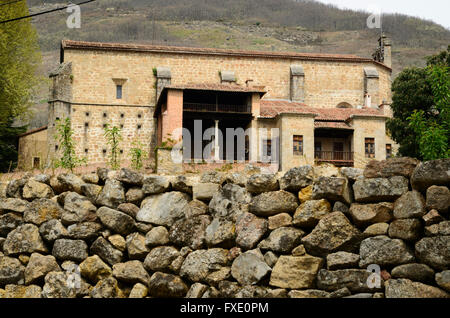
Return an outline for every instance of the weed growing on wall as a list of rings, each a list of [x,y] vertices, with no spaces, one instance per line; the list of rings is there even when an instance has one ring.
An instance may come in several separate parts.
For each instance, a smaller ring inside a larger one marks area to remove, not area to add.
[[[75,153],[75,149],[73,137],[73,131],[71,126],[71,122],[70,118],[67,118],[63,121],[58,119],[56,122],[56,129],[58,133],[55,135],[55,139],[59,142],[62,153],[61,159],[55,159],[54,164],[55,168],[62,168],[69,169],[72,173],[75,167],[88,163],[86,158],[81,159],[77,157]]]
[[[120,159],[119,154],[120,156],[119,144],[122,139],[121,129],[120,128],[115,126],[111,127],[107,124],[104,128],[104,136],[106,139],[108,145],[110,146],[109,163],[112,169],[117,170],[120,168]]]
[[[143,147],[142,143],[137,140],[135,140],[132,144],[132,148],[130,149],[130,153],[132,165],[132,168],[137,170],[141,170],[143,166],[143,160],[147,155],[147,153],[144,149],[143,151]]]

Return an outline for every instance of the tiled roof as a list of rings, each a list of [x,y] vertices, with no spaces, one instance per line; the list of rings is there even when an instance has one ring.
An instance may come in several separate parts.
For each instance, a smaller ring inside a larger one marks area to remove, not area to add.
[[[62,49],[81,49],[104,50],[113,50],[139,52],[157,52],[178,53],[191,54],[214,55],[242,56],[276,58],[288,58],[308,60],[350,61],[351,62],[369,62],[383,66],[390,70],[391,68],[370,58],[363,58],[355,55],[347,54],[333,54],[311,53],[285,52],[274,52],[254,51],[236,50],[209,48],[184,47],[152,45],[121,43],[106,43],[66,40],[62,40]]]
[[[186,89],[195,90],[204,90],[217,91],[238,92],[249,93],[253,92],[258,93],[266,93],[265,88],[260,86],[243,86],[232,84],[209,84],[206,83],[202,84],[194,84],[172,85],[173,84],[164,86],[164,89],[175,89],[188,90]]]
[[[315,121],[314,126],[315,124],[315,128],[324,128],[343,129],[353,129],[350,125],[345,122],[337,121]]]
[[[316,114],[315,121],[339,121],[343,122],[349,119],[353,116],[385,117],[383,111],[378,109],[366,108],[359,109],[353,108],[312,108],[302,103],[276,100],[261,100],[261,107],[260,116],[263,118],[274,118],[278,115],[284,113],[312,114]]]
[[[49,127],[45,126],[41,126],[43,127],[36,128],[28,131],[24,133],[19,135],[19,137],[23,137],[39,132],[47,129]]]

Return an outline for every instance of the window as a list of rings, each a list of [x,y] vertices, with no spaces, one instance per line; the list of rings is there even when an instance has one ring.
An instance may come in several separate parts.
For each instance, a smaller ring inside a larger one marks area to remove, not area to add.
[[[116,99],[122,99],[122,96],[123,86],[119,84],[117,85],[116,86]]]
[[[303,155],[303,136],[295,135],[293,137],[293,151],[294,155]]]
[[[368,158],[375,158],[375,139],[373,138],[365,138],[365,157]]]
[[[322,146],[321,142],[315,142],[315,158],[317,159],[321,159],[322,153]]]
[[[388,158],[392,158],[392,145],[390,144],[386,144],[386,156],[387,160]]]
[[[264,142],[263,148],[263,152],[265,155],[265,156],[270,158],[272,154],[271,152],[272,150],[272,140],[270,139],[266,139]]]
[[[40,167],[40,157],[33,157],[33,161],[32,166],[33,164],[33,169],[39,169]]]

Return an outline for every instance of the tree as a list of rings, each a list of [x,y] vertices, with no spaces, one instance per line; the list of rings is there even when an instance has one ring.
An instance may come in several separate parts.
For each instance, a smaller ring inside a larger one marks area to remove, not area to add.
[[[16,128],[12,127],[15,119],[25,119],[30,115],[29,108],[35,88],[38,82],[36,75],[37,68],[40,63],[40,49],[37,43],[37,38],[36,33],[29,20],[27,19],[3,24],[0,24],[0,171],[8,171],[11,160],[15,166],[17,159],[17,134],[24,132],[24,127]],[[28,15],[28,9],[26,1],[22,1],[2,6],[0,12],[0,21],[16,17]],[[0,0],[0,4],[8,1]]]
[[[71,127],[71,122],[70,118],[67,118],[63,121],[57,120],[56,128],[58,133],[54,137],[59,141],[62,152],[62,157],[55,162],[55,168],[61,167],[62,168],[69,169],[73,173],[74,168],[83,164],[87,162],[87,158],[80,159],[76,156],[75,151],[75,147],[73,137],[73,131]]]
[[[440,124],[444,124],[448,125],[448,109],[448,99],[443,101],[436,89],[439,84],[442,88],[442,83],[436,83],[436,67],[441,69],[445,66],[448,81],[448,68],[450,65],[450,60],[448,56],[450,53],[450,45],[448,50],[437,55],[428,58],[427,68],[408,68],[401,72],[392,84],[393,98],[393,102],[391,106],[393,113],[393,118],[387,121],[387,127],[392,137],[400,146],[399,151],[400,155],[414,157],[422,160],[426,157],[421,150],[420,144],[421,136],[425,134],[425,131],[420,129],[420,123],[415,120],[415,124],[411,124],[409,119],[413,115],[416,119],[420,117],[426,122],[433,121]],[[436,126],[430,125],[430,130],[426,134],[429,143],[432,138],[435,142],[443,138],[438,137],[443,131]],[[441,111],[437,111],[436,107],[440,107]],[[440,81],[446,81],[441,78]]]

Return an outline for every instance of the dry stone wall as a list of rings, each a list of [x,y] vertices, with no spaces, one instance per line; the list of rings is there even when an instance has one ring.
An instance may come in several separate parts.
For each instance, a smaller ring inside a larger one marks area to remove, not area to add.
[[[450,290],[450,232],[449,209],[450,159],[421,163],[411,158],[397,158],[379,162],[371,162],[365,169],[301,166],[279,175],[265,173],[249,165],[243,172],[230,174],[214,171],[201,174],[172,176],[146,175],[126,169],[115,171],[100,168],[96,173],[80,176],[71,174],[26,176],[0,185],[0,298],[60,298],[91,297],[95,298],[192,297],[310,298],[373,297],[421,297],[448,298]]]

